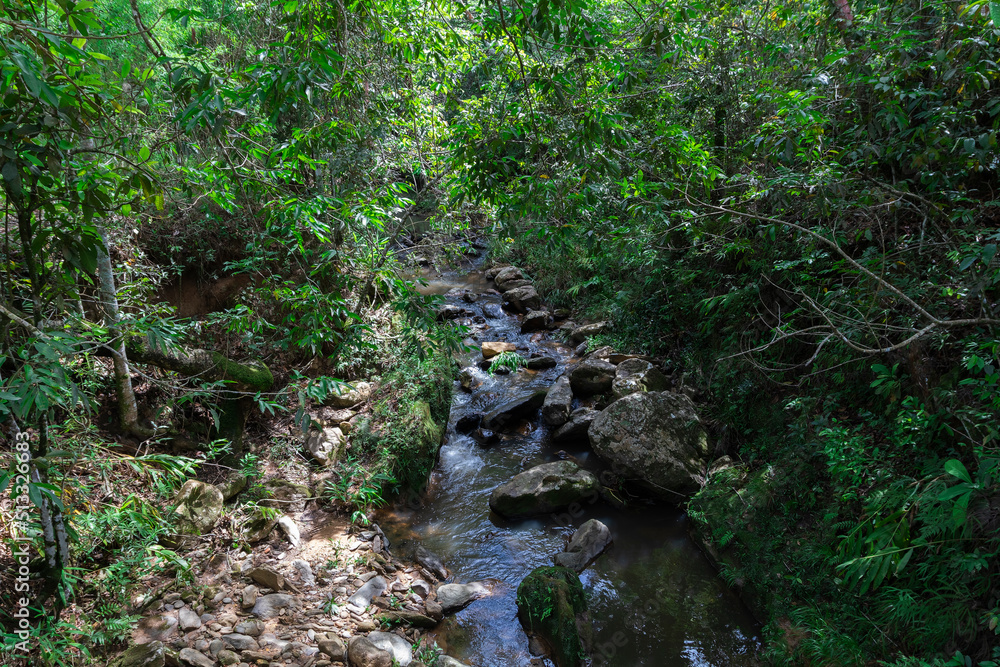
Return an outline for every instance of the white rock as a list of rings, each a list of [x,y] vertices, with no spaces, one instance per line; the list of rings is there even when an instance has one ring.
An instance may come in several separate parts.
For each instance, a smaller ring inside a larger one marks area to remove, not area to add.
[[[286,515],[278,519],[278,524],[285,534],[288,540],[293,547],[297,547],[300,545],[301,541],[300,531],[294,521]]]

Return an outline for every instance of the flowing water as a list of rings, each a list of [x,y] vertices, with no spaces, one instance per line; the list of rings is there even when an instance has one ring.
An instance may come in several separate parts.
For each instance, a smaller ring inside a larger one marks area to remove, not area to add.
[[[753,666],[759,643],[759,626],[735,594],[728,589],[687,534],[687,518],[681,510],[666,504],[638,504],[620,510],[598,500],[577,511],[516,521],[505,520],[491,513],[487,501],[492,490],[528,467],[570,456],[584,467],[599,473],[602,465],[583,442],[561,449],[549,443],[549,431],[539,417],[508,430],[500,443],[486,449],[453,429],[457,419],[471,411],[484,411],[518,392],[547,387],[574,362],[572,350],[542,334],[520,334],[518,318],[505,314],[477,327],[470,321],[475,342],[494,340],[514,342],[524,357],[536,352],[557,358],[557,368],[492,376],[474,366],[482,358],[478,348],[459,360],[465,366],[473,366],[480,385],[470,393],[456,391],[446,437],[427,492],[420,501],[382,513],[379,520],[398,554],[406,555],[419,543],[440,556],[456,582],[489,581],[492,593],[445,620],[437,632],[437,641],[449,654],[477,667],[505,667],[550,664],[530,655],[527,638],[518,622],[515,595],[519,582],[537,566],[551,565],[553,556],[562,551],[574,529],[592,517],[604,522],[611,530],[615,544],[581,575],[594,629],[593,664],[612,666]],[[456,286],[480,293],[490,287],[480,271],[429,277],[424,293],[444,294]],[[487,295],[471,305],[451,296],[446,301],[482,314],[484,305],[501,303],[498,295]]]

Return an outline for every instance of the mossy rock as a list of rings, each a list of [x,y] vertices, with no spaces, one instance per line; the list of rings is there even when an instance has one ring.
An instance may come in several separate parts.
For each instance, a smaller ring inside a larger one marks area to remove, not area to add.
[[[496,513],[508,518],[516,518],[559,511],[576,503],[597,501],[600,487],[597,477],[570,461],[557,461],[536,466],[518,474],[508,482],[494,489],[489,498],[489,506]]]
[[[442,439],[445,426],[434,421],[429,403],[425,401],[415,401],[411,406],[410,410],[417,421],[417,433],[421,443],[421,450],[431,455],[436,456]]]
[[[188,480],[181,488],[175,498],[176,507],[175,512],[178,531],[181,535],[191,536],[202,535],[211,531],[221,515],[224,501],[222,492],[214,486],[195,480]]]
[[[586,600],[582,584],[577,574],[569,568],[548,566],[537,568],[522,581],[517,590],[517,601],[519,618],[526,631],[534,634],[547,642],[552,652],[551,657],[557,667],[577,667],[587,659],[586,647],[589,643],[591,634],[586,617]]]
[[[251,518],[242,525],[241,532],[242,538],[249,543],[255,543],[263,540],[267,538],[273,530],[277,524],[277,518],[268,518],[264,513],[262,509],[258,507]]]
[[[153,642],[135,645],[131,647],[115,661],[111,663],[112,667],[165,667],[168,650],[161,641],[154,641]]]
[[[309,486],[280,478],[272,478],[264,482],[264,486],[269,496],[259,502],[262,506],[277,508],[284,513],[303,511],[306,500],[312,496],[312,492]]]

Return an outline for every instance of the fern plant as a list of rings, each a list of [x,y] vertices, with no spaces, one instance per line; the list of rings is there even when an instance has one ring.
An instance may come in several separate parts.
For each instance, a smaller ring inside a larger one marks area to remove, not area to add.
[[[526,361],[519,353],[512,351],[504,351],[493,358],[488,372],[492,375],[500,368],[505,368],[512,372],[516,372],[522,367],[526,365]]]

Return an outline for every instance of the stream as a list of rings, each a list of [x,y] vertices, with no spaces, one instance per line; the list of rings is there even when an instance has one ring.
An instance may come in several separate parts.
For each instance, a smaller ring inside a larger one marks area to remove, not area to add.
[[[507,313],[491,318],[488,311],[485,326],[466,319],[476,349],[458,358],[463,367],[472,367],[479,384],[470,394],[456,388],[444,444],[422,501],[385,510],[378,517],[397,554],[408,555],[420,544],[440,556],[455,582],[486,581],[492,593],[446,619],[436,631],[436,641],[447,653],[477,667],[551,665],[549,661],[530,655],[528,640],[517,618],[515,596],[518,583],[537,566],[551,565],[553,556],[562,551],[574,529],[593,517],[609,526],[615,543],[581,574],[594,632],[592,664],[614,666],[755,666],[761,628],[734,592],[730,591],[686,532],[688,519],[682,510],[668,504],[634,503],[621,510],[599,500],[586,505],[576,516],[565,513],[509,522],[490,512],[487,499],[493,489],[531,466],[567,457],[598,474],[604,468],[585,442],[555,447],[549,440],[549,429],[538,416],[506,430],[500,443],[487,448],[454,430],[455,422],[466,413],[486,410],[517,393],[550,386],[573,363],[572,349],[552,339],[548,333],[521,334],[518,317]],[[485,341],[514,342],[525,359],[535,352],[558,359],[556,368],[493,376],[475,366],[482,358],[478,343]],[[460,296],[447,296],[445,301],[482,315],[487,304],[500,304],[500,295],[483,293],[493,286],[480,271],[429,275],[422,293],[443,294],[460,287],[481,295],[476,304],[465,303]]]

